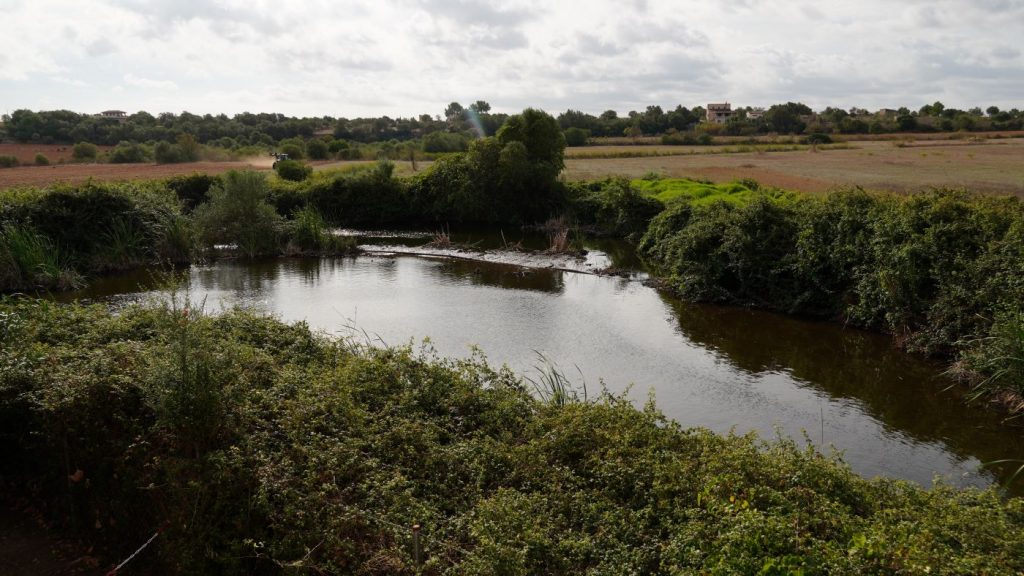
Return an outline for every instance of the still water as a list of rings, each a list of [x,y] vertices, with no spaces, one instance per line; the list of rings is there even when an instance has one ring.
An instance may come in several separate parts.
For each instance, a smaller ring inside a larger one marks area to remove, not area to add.
[[[1019,430],[1000,424],[999,416],[985,409],[967,406],[941,375],[942,366],[895,350],[886,336],[750,310],[683,303],[641,283],[642,273],[624,278],[563,271],[565,262],[508,253],[486,262],[431,256],[394,255],[426,241],[417,235],[377,237],[360,241],[380,253],[352,258],[282,259],[251,263],[227,261],[192,267],[187,279],[192,299],[204,300],[207,311],[238,305],[269,312],[287,321],[305,320],[313,329],[388,345],[421,344],[426,337],[441,356],[468,356],[478,347],[493,365],[505,364],[526,377],[536,373],[539,352],[592,393],[602,386],[615,393],[625,392],[639,405],[653,395],[660,410],[683,425],[706,427],[721,433],[756,431],[768,439],[778,434],[812,442],[827,452],[834,447],[857,473],[869,477],[880,475],[909,479],[929,486],[936,476],[955,486],[985,486],[1008,475],[1008,470],[978,468],[983,462],[1024,457],[1024,440]],[[150,274],[140,273],[99,280],[85,291],[60,296],[120,303],[155,295]],[[587,259],[576,264],[583,271],[610,265],[640,269],[629,249],[614,243],[594,244]],[[522,268],[524,258],[549,268]],[[454,252],[468,259],[473,253]]]

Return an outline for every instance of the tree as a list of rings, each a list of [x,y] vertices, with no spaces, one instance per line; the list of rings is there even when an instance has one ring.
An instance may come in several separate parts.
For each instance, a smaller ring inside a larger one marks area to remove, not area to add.
[[[278,238],[283,221],[272,205],[267,202],[269,192],[265,175],[254,171],[230,171],[222,176],[221,184],[214,186],[210,191],[210,201],[197,207],[194,216],[202,242],[210,247],[225,244],[235,244],[242,256],[251,257],[276,252],[278,248]]]
[[[808,115],[812,113],[811,109],[807,106],[801,103],[790,102],[780,105],[773,105],[767,110],[764,116],[765,121],[771,130],[780,133],[789,134],[802,133],[806,126],[805,122],[801,118],[802,115]]]
[[[469,105],[469,109],[479,114],[484,114],[488,113],[491,109],[491,105],[485,101],[479,100]]]
[[[444,113],[446,120],[450,123],[460,120],[464,113],[464,108],[457,102],[451,102],[446,108]]]
[[[79,142],[72,147],[72,158],[76,160],[96,160],[98,149],[94,144],[87,142]]]
[[[544,111],[528,108],[518,115],[511,116],[497,133],[497,139],[503,147],[513,141],[522,142],[527,151],[527,157],[536,172],[553,181],[564,167],[564,151],[566,144],[564,136],[556,120]]]

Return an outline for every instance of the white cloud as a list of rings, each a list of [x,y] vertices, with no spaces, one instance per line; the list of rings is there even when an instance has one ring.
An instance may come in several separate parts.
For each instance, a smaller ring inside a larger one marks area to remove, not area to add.
[[[178,86],[175,82],[167,80],[158,80],[135,76],[131,73],[124,75],[123,79],[126,85],[147,89],[168,90],[177,90]]]
[[[662,0],[563,2],[475,0],[418,0],[273,2],[269,0],[38,0],[33,2],[0,0],[6,20],[0,39],[0,91],[6,108],[38,108],[43,105],[83,110],[108,108],[112,84],[119,86],[120,108],[207,113],[258,111],[337,116],[437,114],[451,101],[489,100],[496,111],[514,111],[533,104],[557,112],[571,107],[588,111],[643,109],[647,104],[691,106],[719,100],[756,105],[798,100],[813,106],[914,107],[937,100],[956,107],[984,106],[1020,107],[1024,69],[1018,36],[1024,10],[1022,0],[909,0],[896,4],[883,0],[823,3],[756,0],[722,3]],[[55,81],[74,89],[64,93],[52,90]]]

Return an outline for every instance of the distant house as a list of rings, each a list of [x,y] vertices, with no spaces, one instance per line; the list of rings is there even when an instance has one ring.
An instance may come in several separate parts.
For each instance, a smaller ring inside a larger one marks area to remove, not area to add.
[[[760,119],[765,115],[765,109],[761,107],[755,107],[750,109],[747,113],[747,118],[751,120],[755,120]]]
[[[877,110],[876,115],[882,117],[894,117],[898,115],[898,110],[891,109],[885,108]]]
[[[335,130],[331,128],[325,128],[314,131],[313,135],[319,137],[328,136],[333,136]]]
[[[117,110],[109,110],[101,112],[97,115],[101,117],[106,118],[116,119],[122,121],[127,118],[127,113],[123,111]]]
[[[732,117],[733,113],[730,103],[726,102],[727,103],[709,103],[706,108],[706,121],[710,123],[723,124],[727,122]]]

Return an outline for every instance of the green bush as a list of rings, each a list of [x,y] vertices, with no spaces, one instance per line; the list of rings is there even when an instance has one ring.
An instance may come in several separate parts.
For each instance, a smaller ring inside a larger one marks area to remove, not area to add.
[[[179,204],[173,193],[161,182],[146,183],[61,185],[46,189],[28,189],[0,192],[0,221],[33,229],[58,250],[66,266],[83,274],[88,274],[123,269],[163,260],[162,248],[167,221],[180,213]]]
[[[590,132],[587,130],[575,127],[570,127],[564,131],[564,135],[567,146],[574,147],[585,146],[590,136]]]
[[[40,166],[46,166],[50,165],[50,161],[45,155],[41,153],[37,153],[34,158],[35,165]]]
[[[154,148],[154,158],[157,163],[161,164],[182,163],[187,161],[184,152],[177,146],[165,141],[161,141],[156,144]]]
[[[306,142],[306,152],[309,158],[313,160],[322,160],[328,158],[328,145],[321,139],[315,138]]]
[[[86,142],[79,142],[72,147],[72,158],[79,161],[88,160],[96,160],[98,153],[97,147],[93,144]]]
[[[293,218],[288,224],[288,251],[294,253],[311,254],[339,254],[349,252],[355,249],[356,243],[355,238],[335,235],[327,226],[322,216],[311,205],[294,212]]]
[[[826,144],[830,144],[834,141],[828,134],[822,133],[812,133],[802,139],[802,143],[810,145]]]
[[[219,245],[233,245],[241,255],[250,258],[279,252],[279,236],[282,226],[282,220],[272,205],[267,202],[269,191],[265,175],[254,171],[229,171],[221,177],[221,182],[210,190],[210,201],[198,206],[193,213],[196,227],[201,242],[210,250]]]
[[[292,326],[237,310],[213,317],[180,297],[160,307],[128,307],[116,313],[103,308],[9,299],[0,301],[0,466],[7,488],[28,494],[56,525],[92,546],[102,565],[112,565],[132,553],[146,536],[162,528],[158,543],[137,559],[148,573],[275,574],[294,569],[326,574],[416,573],[408,526],[422,525],[423,574],[903,574],[1014,574],[1024,570],[1024,500],[989,491],[920,488],[904,481],[861,479],[840,462],[788,441],[762,442],[754,436],[720,436],[667,421],[656,409],[637,410],[627,399],[606,394],[587,402],[543,402],[507,370],[495,371],[478,361],[443,361],[402,349],[361,348],[313,334],[303,323]],[[68,468],[82,471],[80,482],[68,482]]]
[[[289,156],[289,159],[297,161],[305,158],[305,143],[300,140],[294,140],[283,141],[279,147],[280,152]]]
[[[114,163],[142,163],[148,161],[149,157],[149,151],[143,146],[134,142],[129,142],[121,141],[110,153],[109,158],[109,162]]]
[[[285,180],[300,182],[309,178],[313,171],[312,167],[297,160],[288,159],[286,160],[280,160],[275,163],[274,169],[279,177]]]
[[[464,135],[456,133],[440,132],[432,132],[423,137],[423,151],[430,153],[463,152],[468,150],[469,145],[469,141]]]
[[[615,178],[600,182],[575,184],[568,189],[570,213],[577,223],[589,227],[594,231],[601,234],[620,236],[636,241],[646,231],[651,220],[665,208],[662,202],[641,193],[626,178]]]
[[[1016,198],[975,197],[960,191],[940,190],[908,196],[874,195],[855,190],[814,197],[773,196],[759,192],[741,198],[740,202],[702,204],[685,195],[654,219],[640,246],[642,254],[671,277],[671,284],[687,298],[752,305],[793,313],[823,317],[892,334],[903,348],[949,359],[988,357],[975,349],[992,334],[994,318],[1003,310],[1012,309],[1024,300],[1024,207]],[[992,374],[1013,364],[1009,356],[993,354],[1009,363],[1002,368],[987,363],[985,373]]]
[[[8,168],[17,167],[19,164],[19,162],[15,156],[9,155],[0,155],[0,168]]]

